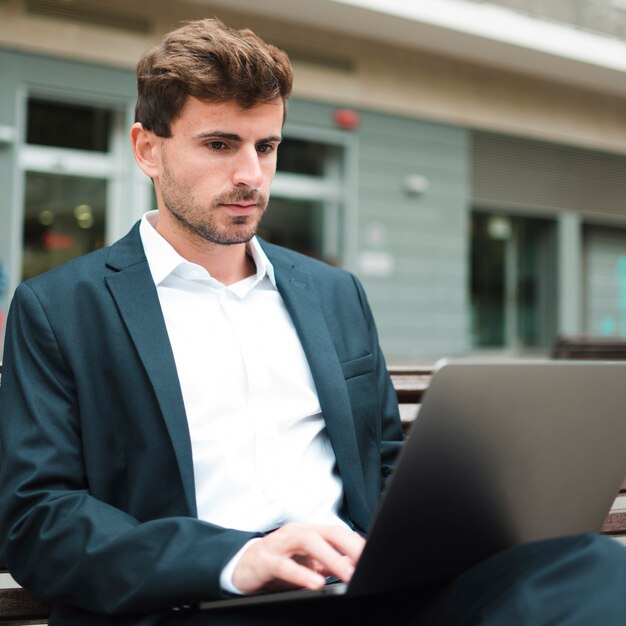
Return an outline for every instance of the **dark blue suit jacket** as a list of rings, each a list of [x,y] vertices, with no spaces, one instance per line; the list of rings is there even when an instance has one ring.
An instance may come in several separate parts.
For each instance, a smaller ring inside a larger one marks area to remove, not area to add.
[[[9,313],[0,396],[0,533],[3,559],[20,584],[57,601],[50,624],[149,624],[149,617],[119,619],[122,614],[169,611],[171,607],[221,595],[218,576],[225,564],[253,534],[217,527],[197,519],[190,440],[181,391],[161,309],[136,226],[123,240],[21,284],[16,293]],[[365,532],[402,439],[395,394],[388,377],[369,306],[359,282],[350,273],[266,243],[262,244],[275,269],[278,287],[297,330],[310,365],[345,491],[344,516],[358,530]]]

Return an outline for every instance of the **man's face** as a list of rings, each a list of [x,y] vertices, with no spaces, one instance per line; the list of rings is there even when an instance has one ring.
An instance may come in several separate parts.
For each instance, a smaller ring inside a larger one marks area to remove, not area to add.
[[[279,100],[269,104],[261,104],[249,109],[241,109],[235,102],[211,103],[189,97],[179,117],[171,125],[172,137],[160,139],[158,174],[154,181],[160,211],[166,210],[172,218],[171,224],[175,224],[194,240],[198,238],[224,245],[246,242],[254,235],[268,202],[270,186],[276,169],[276,151],[281,139],[283,119],[283,101]]]

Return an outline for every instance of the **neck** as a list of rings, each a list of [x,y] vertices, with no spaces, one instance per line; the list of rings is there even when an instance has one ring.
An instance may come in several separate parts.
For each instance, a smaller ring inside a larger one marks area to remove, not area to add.
[[[256,273],[256,267],[254,261],[247,253],[245,243],[227,245],[205,242],[200,249],[190,245],[185,252],[173,247],[187,260],[203,267],[217,280],[226,286],[240,281]]]

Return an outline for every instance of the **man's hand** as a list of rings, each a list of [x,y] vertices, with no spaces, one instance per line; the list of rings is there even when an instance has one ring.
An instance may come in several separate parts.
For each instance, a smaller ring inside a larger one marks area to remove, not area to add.
[[[331,526],[290,523],[265,536],[260,540],[253,543],[243,553],[233,573],[232,581],[235,587],[244,593],[252,593],[260,591],[272,591],[294,587],[317,589],[324,585],[327,576],[336,576],[345,582],[349,581],[362,551],[365,541],[360,535],[341,526]]]

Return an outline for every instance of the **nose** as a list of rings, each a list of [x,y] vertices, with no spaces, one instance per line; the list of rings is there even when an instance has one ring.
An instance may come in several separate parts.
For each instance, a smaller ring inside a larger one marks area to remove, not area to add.
[[[239,149],[237,156],[233,176],[233,183],[237,186],[244,186],[256,189],[262,186],[263,180],[263,173],[259,159],[259,155],[255,147],[247,148]]]

